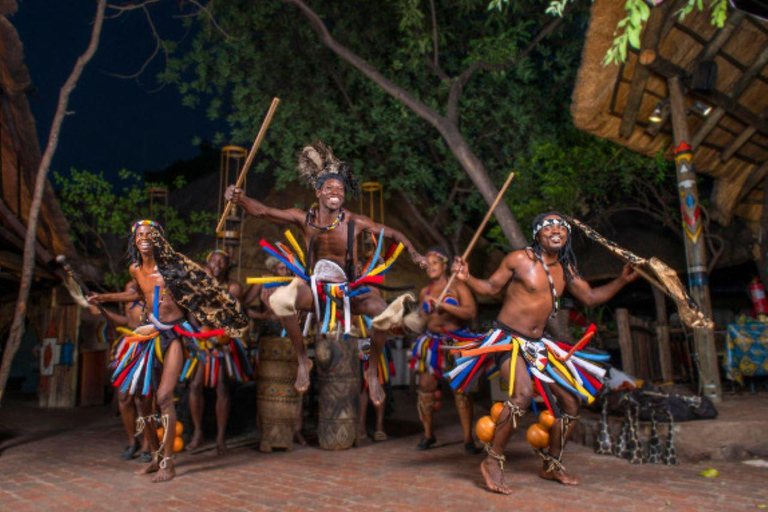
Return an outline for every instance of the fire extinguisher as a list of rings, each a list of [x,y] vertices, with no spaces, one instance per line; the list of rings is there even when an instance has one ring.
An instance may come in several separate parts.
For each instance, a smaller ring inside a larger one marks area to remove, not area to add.
[[[752,300],[756,315],[768,314],[768,301],[762,282],[755,276],[749,287],[749,292],[751,300]]]

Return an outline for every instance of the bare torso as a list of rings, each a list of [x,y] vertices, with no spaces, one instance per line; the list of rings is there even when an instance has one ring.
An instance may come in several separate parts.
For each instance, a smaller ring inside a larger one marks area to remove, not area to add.
[[[345,211],[345,218],[335,229],[329,230],[323,230],[314,228],[304,223],[302,226],[304,237],[307,244],[308,251],[310,242],[314,236],[313,247],[313,254],[312,261],[316,262],[322,259],[330,260],[345,268],[347,260],[351,257],[352,261],[357,261],[356,256],[356,244],[353,244],[352,251],[352,255],[347,255],[349,220],[358,217],[354,214]],[[357,236],[362,230],[356,220],[354,238],[356,241]]]
[[[466,322],[447,312],[438,310],[435,307],[432,312],[427,315],[427,330],[437,333],[441,333],[444,329],[451,331],[459,329],[465,326]],[[443,283],[439,284],[432,283],[423,288],[420,293],[420,302],[423,309],[423,304],[430,299],[437,300],[442,293],[445,286]],[[462,283],[454,281],[446,295],[451,295],[462,305],[459,292],[458,287],[467,287]],[[422,314],[427,314],[425,313],[422,308]]]
[[[164,280],[153,261],[150,267],[146,262],[141,267],[137,264],[131,265],[130,270],[131,275],[141,291],[145,299],[146,309],[147,315],[154,310],[154,305],[157,300],[159,303],[159,320],[166,323],[177,320],[185,316],[183,310],[176,304],[166,286]],[[155,294],[155,287],[159,287],[157,297]]]
[[[537,338],[542,336],[546,322],[553,309],[554,305],[550,284],[543,266],[530,250],[518,250],[507,256],[507,263],[513,272],[512,276],[507,285],[502,307],[497,317],[499,321],[526,336]],[[562,294],[565,286],[562,266],[556,262],[548,265],[559,298]]]

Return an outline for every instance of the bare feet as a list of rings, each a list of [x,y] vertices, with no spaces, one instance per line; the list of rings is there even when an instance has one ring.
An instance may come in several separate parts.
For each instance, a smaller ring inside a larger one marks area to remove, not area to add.
[[[382,430],[379,430],[375,432],[373,437],[374,441],[379,442],[386,441],[387,437],[386,433]]]
[[[134,474],[141,475],[149,474],[157,472],[159,469],[159,461],[154,459],[150,463],[134,473]]]
[[[488,456],[481,464],[480,468],[487,487],[491,491],[507,495],[511,494],[514,491],[504,483],[504,474],[500,466],[498,461]]]
[[[376,407],[377,406],[383,403],[386,397],[385,393],[378,378],[378,374],[377,365],[370,364],[365,373],[365,378],[368,386],[370,399]]]
[[[301,446],[306,446],[307,442],[300,431],[296,431],[295,433],[294,431],[294,438],[295,442]]]
[[[310,383],[310,374],[313,364],[311,360],[305,355],[303,358],[299,356],[299,363],[296,380],[294,385],[299,393],[304,393],[309,389]]]
[[[550,472],[546,472],[546,465],[541,468],[539,475],[541,478],[545,479],[559,482],[564,485],[579,485],[580,483],[579,479],[576,475],[570,474],[564,470],[558,470],[556,469]]]
[[[223,440],[217,442],[217,448],[216,446],[217,455],[222,456],[227,454],[228,450],[226,444]]]
[[[166,466],[163,468],[159,468],[156,475],[153,477],[152,482],[155,483],[166,482],[172,480],[176,476],[173,461],[169,459],[170,460],[166,460]]]
[[[198,431],[196,430],[193,435],[193,437],[189,444],[185,447],[187,451],[193,451],[197,449],[201,446],[203,440],[203,436],[202,431]]]

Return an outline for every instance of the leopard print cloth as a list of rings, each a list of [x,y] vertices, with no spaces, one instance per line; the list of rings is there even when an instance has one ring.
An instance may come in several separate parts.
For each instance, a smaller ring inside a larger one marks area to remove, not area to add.
[[[151,235],[155,248],[155,256],[159,272],[165,281],[167,287],[176,303],[188,311],[202,325],[225,329],[230,337],[243,337],[248,330],[249,322],[239,302],[214,278],[210,276],[197,264],[182,254],[174,251],[168,243],[157,231],[153,230]]]

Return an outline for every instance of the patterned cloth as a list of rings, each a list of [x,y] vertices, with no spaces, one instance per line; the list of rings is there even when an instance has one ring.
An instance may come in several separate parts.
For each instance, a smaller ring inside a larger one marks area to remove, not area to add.
[[[728,379],[743,384],[743,377],[763,376],[768,375],[768,324],[755,321],[750,321],[742,325],[733,323],[727,326],[726,350],[723,365]]]

